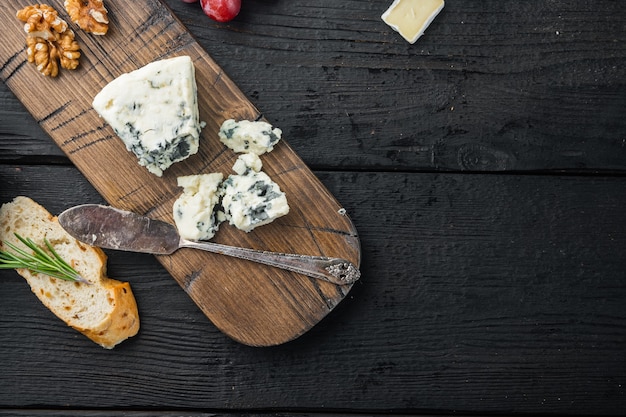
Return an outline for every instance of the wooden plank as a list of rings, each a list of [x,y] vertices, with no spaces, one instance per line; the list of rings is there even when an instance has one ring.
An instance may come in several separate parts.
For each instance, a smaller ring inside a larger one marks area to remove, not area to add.
[[[4,416],[19,417],[23,416],[36,417],[71,417],[75,416],[84,417],[110,417],[120,415],[127,417],[232,417],[264,417],[266,413],[223,412],[217,413],[194,411],[181,413],[180,411],[146,411],[90,410],[83,409],[79,410],[4,410],[0,409],[0,416]],[[271,413],[273,417],[336,417],[338,413],[294,412]],[[375,417],[379,414],[367,413],[361,413],[357,414],[344,412],[339,415],[349,417]],[[437,414],[436,417],[462,417],[457,414]],[[399,414],[395,413],[391,414],[385,413],[385,416],[392,417],[406,417],[406,414]],[[421,417],[435,417],[435,415],[429,414],[420,414]],[[481,417],[478,414],[473,417]]]
[[[310,166],[323,168],[335,166],[376,169],[491,171],[571,170],[579,172],[597,170],[624,170],[626,160],[624,107],[626,68],[626,9],[616,1],[561,0],[531,4],[514,0],[458,1],[447,5],[417,44],[409,45],[382,22],[380,16],[390,1],[343,1],[339,7],[331,0],[312,2],[296,0],[285,3],[252,2],[242,16],[227,26],[207,25],[194,7],[171,0],[167,2],[237,83],[267,115],[274,117],[291,137],[290,144]],[[336,151],[331,154],[320,152],[331,139]]]
[[[626,121],[623,117],[626,88],[626,32],[622,29],[626,11],[619,2],[604,0],[592,2],[580,0],[534,4],[511,0],[449,3],[417,45],[409,46],[379,19],[382,10],[388,6],[387,1],[346,1],[338,8],[332,0],[314,2],[296,0],[285,3],[248,2],[237,19],[225,25],[213,24],[199,9],[199,5],[167,1],[198,41],[262,112],[284,130],[286,139],[308,166],[320,169],[338,167],[363,169],[497,171],[566,170],[576,172],[626,169]],[[48,136],[28,123],[21,125],[14,118],[32,119],[14,97],[2,96],[0,134],[13,141],[21,141],[28,160],[36,160],[36,150],[52,147]],[[334,152],[320,152],[331,143]],[[9,157],[0,147],[0,160]]]
[[[499,414],[618,415],[626,408],[624,392],[626,333],[626,284],[624,280],[626,240],[624,177],[316,172],[328,189],[341,198],[362,233],[364,276],[341,305],[306,335],[282,346],[262,350],[239,345],[220,333],[151,256],[116,252],[109,253],[110,276],[130,281],[138,300],[143,325],[139,334],[114,350],[106,352],[63,324],[38,303],[20,277],[10,271],[0,271],[0,357],[0,404],[7,407],[135,408],[187,410],[345,410],[347,397],[350,410],[366,413],[394,410],[410,413],[439,412]],[[0,164],[1,202],[20,192],[31,196],[57,212],[80,201],[99,202],[101,197],[73,167],[13,167]],[[81,396],[68,387],[81,387]]]
[[[80,67],[74,72],[64,71],[57,79],[43,78],[25,58],[22,25],[15,17],[16,10],[30,3],[26,1],[0,5],[0,19],[10,29],[0,51],[0,76],[45,130],[111,205],[172,222],[172,203],[181,192],[176,183],[176,176],[212,172],[230,173],[236,155],[219,142],[216,134],[223,120],[230,118],[255,120],[262,116],[223,71],[195,41],[180,22],[157,0],[127,2],[110,0],[107,4],[112,28],[105,37],[95,37],[76,31],[83,53]],[[348,293],[350,286],[340,287],[282,270],[192,250],[181,250],[172,255],[159,258],[165,267],[218,328],[239,342],[257,346],[275,345],[289,341],[307,331],[333,309]],[[105,84],[121,74],[156,60],[177,55],[190,55],[195,65],[200,113],[205,125],[198,154],[170,168],[162,178],[157,178],[138,165],[135,158],[91,107],[91,100]],[[358,237],[349,217],[338,212],[341,207],[285,142],[281,142],[275,151],[263,157],[265,171],[279,183],[288,196],[291,213],[268,226],[247,234],[224,225],[214,240],[220,243],[278,252],[343,257],[358,265],[360,260]],[[42,90],[46,94],[33,94],[33,85]],[[62,1],[49,3],[63,11]]]

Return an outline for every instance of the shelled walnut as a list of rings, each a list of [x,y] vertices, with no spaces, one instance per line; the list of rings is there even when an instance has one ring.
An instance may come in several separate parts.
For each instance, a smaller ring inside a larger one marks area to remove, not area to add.
[[[107,10],[104,5],[102,0],[65,0],[64,3],[65,8],[70,17],[71,21],[76,24],[82,29],[87,32],[96,35],[105,35],[107,32],[109,23]]]
[[[25,7],[17,12],[16,17],[25,23],[24,30],[29,36],[42,38],[47,40],[55,38],[53,32],[61,33],[65,32],[68,28],[68,24],[63,19],[59,18],[56,10],[50,6],[45,4],[42,4]]]
[[[44,3],[32,6],[28,6],[18,11],[16,15],[19,20],[25,22],[24,29],[27,34],[27,57],[28,61],[35,64],[39,72],[46,76],[57,77],[59,70],[59,61],[62,68],[73,70],[78,66],[81,53],[73,31],[68,28],[68,23],[58,17],[57,11]]]

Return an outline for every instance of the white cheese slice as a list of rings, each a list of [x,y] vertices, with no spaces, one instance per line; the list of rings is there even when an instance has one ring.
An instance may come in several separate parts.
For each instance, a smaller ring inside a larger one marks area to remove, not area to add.
[[[282,131],[278,128],[273,128],[271,124],[263,121],[252,121],[246,120],[236,121],[232,118],[224,121],[218,133],[221,142],[237,153],[253,153],[259,155],[272,151],[275,144],[281,139]]]
[[[411,44],[415,43],[434,19],[444,7],[444,0],[394,0],[391,6],[382,14],[382,20],[397,32]]]
[[[201,128],[199,119],[195,73],[192,61],[188,55],[153,62],[132,72],[121,75],[105,86],[95,97],[92,104],[94,108],[114,130],[124,143],[127,149],[137,156],[139,164],[146,167],[153,174],[161,176],[164,170],[176,162],[183,160],[197,152]]]
[[[183,238],[191,240],[209,240],[214,236],[218,229],[221,222],[218,216],[216,208],[219,202],[219,197],[218,188],[224,176],[220,173],[212,173],[177,177],[178,186],[183,187],[183,192],[174,203],[173,208],[173,216],[179,233]]]
[[[266,173],[260,171],[261,167],[260,159],[254,154],[241,155],[233,168],[239,174],[231,175],[221,185],[222,204],[225,218],[232,225],[243,231],[248,232],[259,226],[267,224],[282,216],[288,214],[289,208],[285,193],[280,188]]]

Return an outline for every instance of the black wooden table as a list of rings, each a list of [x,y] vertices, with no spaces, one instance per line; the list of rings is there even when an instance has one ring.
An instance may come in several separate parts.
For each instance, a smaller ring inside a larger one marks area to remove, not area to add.
[[[152,256],[109,251],[109,276],[132,282],[143,322],[140,334],[108,352],[61,323],[33,296],[25,282],[13,271],[0,271],[0,415],[247,415],[278,414],[559,415],[625,415],[626,407],[626,5],[622,0],[450,1],[419,42],[411,46],[379,19],[392,0],[246,1],[237,20],[220,25],[203,16],[198,5],[168,0],[167,4],[258,108],[285,132],[284,137],[349,212],[359,232],[363,251],[362,280],[328,317],[296,341],[270,348],[253,348],[236,343],[217,330]],[[104,201],[47,136],[6,87],[0,83],[0,204],[18,195],[30,196],[55,213],[76,204]]]

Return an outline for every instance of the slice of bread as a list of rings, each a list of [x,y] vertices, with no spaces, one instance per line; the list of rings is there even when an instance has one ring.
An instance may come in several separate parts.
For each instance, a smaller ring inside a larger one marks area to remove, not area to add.
[[[32,272],[23,268],[16,271],[26,279],[34,293],[44,305],[67,324],[108,350],[137,333],[139,329],[139,318],[136,302],[129,284],[106,277],[106,256],[101,249],[80,242],[69,235],[59,224],[56,218],[43,207],[30,198],[19,196],[9,203],[4,204],[0,209],[0,249],[7,251],[12,250],[1,242],[9,242],[21,248],[27,248],[14,236],[15,232],[24,238],[30,238],[38,245],[45,247],[44,238],[49,241],[57,253],[91,284],[67,281]]]

